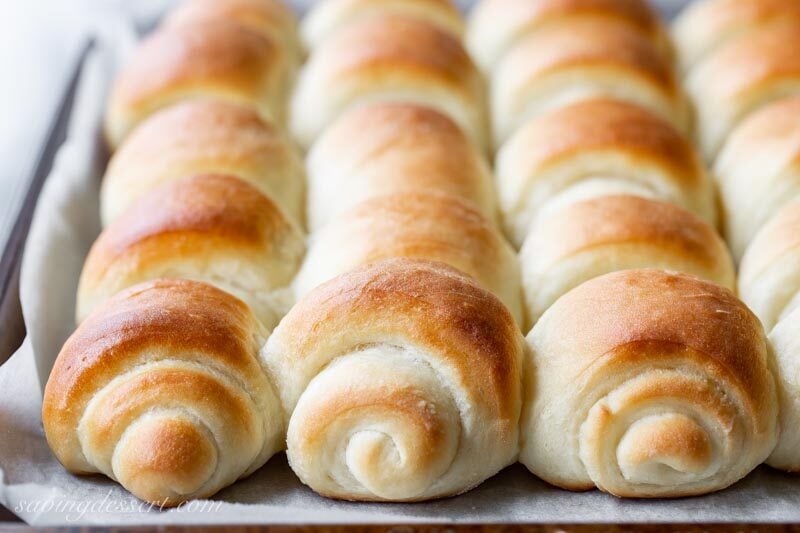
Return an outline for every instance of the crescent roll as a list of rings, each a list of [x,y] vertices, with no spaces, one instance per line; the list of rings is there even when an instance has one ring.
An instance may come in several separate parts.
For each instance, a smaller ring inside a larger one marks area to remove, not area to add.
[[[719,48],[753,30],[789,20],[800,20],[800,4],[795,0],[704,0],[689,3],[675,21],[672,32],[682,69],[685,73],[714,53]]]
[[[800,304],[800,195],[783,207],[757,234],[746,250],[740,265],[739,276],[739,293],[741,297],[761,320],[767,332]]]
[[[208,173],[230,174],[245,180],[272,198],[299,224],[304,220],[305,186],[303,162],[299,152],[279,129],[262,119],[253,109],[220,101],[196,100],[178,104],[157,113],[139,126],[126,140],[110,161],[101,187],[101,217],[105,225],[109,224],[142,196],[162,184],[195,174]]]
[[[381,13],[401,14],[421,19],[434,25],[460,39],[464,32],[464,23],[460,13],[451,0],[323,0],[316,3],[304,19],[301,28],[303,41],[309,50],[315,50],[332,34],[363,16]]]
[[[105,129],[110,146],[115,149],[135,126],[156,111],[182,100],[201,98],[217,99],[254,107],[265,119],[283,124],[292,70],[289,52],[261,34],[230,20],[215,18],[188,24],[176,24],[166,25],[147,36],[140,44],[129,61],[118,75],[112,88],[107,107]]]
[[[482,0],[477,2],[470,14],[466,41],[471,54],[484,72],[490,72],[502,59],[504,55],[522,39],[552,25],[584,18],[617,20],[640,32],[666,57],[672,56],[669,38],[657,15],[645,0]]]
[[[720,193],[723,215],[724,234],[736,258],[740,260],[748,244],[758,231],[780,208],[784,203],[800,194],[800,122],[797,118],[800,114],[800,94],[795,97],[783,99],[764,107],[747,118],[730,136],[714,167],[714,173]]]
[[[311,231],[318,230],[349,208],[366,199],[378,195],[401,192],[437,191],[461,197],[474,203],[489,220],[497,221],[494,186],[488,163],[457,125],[445,115],[431,108],[411,103],[376,103],[363,105],[346,112],[330,126],[313,146],[307,157],[308,187],[308,226]]]
[[[728,136],[750,114],[769,103],[787,96],[800,94],[800,55],[793,44],[800,42],[800,21],[769,26],[752,31],[720,48],[692,70],[686,80],[686,87],[695,102],[698,114],[697,133],[699,143],[706,158],[711,161],[716,157]]]
[[[529,120],[549,111],[583,100],[602,97],[611,98],[640,105],[673,124],[679,130],[684,133],[690,130],[689,108],[669,62],[642,33],[625,23],[610,19],[575,19],[548,26],[522,39],[504,56],[491,76],[491,105],[495,146],[499,148],[517,129]]]
[[[300,265],[305,249],[303,234],[275,203],[252,186],[234,177],[221,175],[198,175],[167,184],[152,191],[104,230],[91,249],[84,265],[78,289],[77,318],[79,323],[102,302],[126,287],[148,280],[165,277],[203,280],[227,291],[249,304],[258,318],[270,329],[276,325],[284,310],[279,289],[288,286]]]
[[[292,10],[282,0],[185,0],[167,15],[163,24],[185,24],[189,25],[208,20],[221,18],[231,20],[261,34],[288,52],[295,62],[299,62],[303,55],[296,18]]]
[[[301,299],[274,331],[263,352],[268,368],[275,370],[288,423],[287,452],[290,464],[303,483],[326,497],[365,501],[418,501],[464,493],[516,460],[521,391],[520,370],[524,340],[515,321],[502,302],[469,277],[441,263],[396,258],[359,268],[325,283]]]
[[[720,490],[741,479],[766,459],[776,444],[778,404],[766,339],[758,319],[729,290],[691,276],[657,270],[626,270],[590,280],[565,295],[544,314],[527,338],[533,357],[527,368],[525,408],[522,417],[522,444],[520,460],[535,474],[551,484],[571,490],[600,489],[620,497],[674,497],[698,495]]]
[[[432,260],[446,263],[470,275],[502,300],[518,322],[522,325],[522,309],[519,267],[515,252],[496,227],[469,203],[457,197],[433,192],[424,193],[416,192],[379,196],[359,203],[312,237],[306,259],[295,281],[297,295],[303,295],[322,283],[361,265],[395,257],[406,257]]]
[[[431,107],[447,115],[463,129],[478,146],[487,147],[487,128],[484,105],[484,89],[481,76],[458,39],[433,24],[405,15],[379,13],[359,18],[336,33],[314,52],[300,75],[297,89],[292,100],[291,130],[302,145],[307,148],[338,115],[354,106],[377,101],[410,102]]]
[[[734,290],[736,281],[734,265],[725,243],[707,222],[677,206],[663,202],[630,195],[616,195],[577,201],[541,218],[527,237],[521,249],[520,258],[528,316],[533,324],[560,296],[588,280],[613,271],[640,268],[661,268],[688,273]]]
[[[259,468],[283,446],[284,426],[279,399],[259,359],[259,349],[267,333],[242,301],[205,283],[181,280],[158,280],[135,286],[115,296],[83,322],[67,341],[58,356],[45,389],[42,412],[45,435],[55,456],[71,472],[81,474],[102,473],[119,483],[138,498],[163,506],[174,506],[191,499],[206,498]]]
[[[503,147],[497,155],[496,167],[499,202],[508,232],[516,246],[521,246],[532,223],[548,209],[555,209],[564,202],[611,194],[630,194],[661,199],[679,205],[713,223],[715,219],[714,191],[701,160],[691,144],[672,126],[655,115],[635,105],[603,99],[580,102],[548,113],[525,124]]]

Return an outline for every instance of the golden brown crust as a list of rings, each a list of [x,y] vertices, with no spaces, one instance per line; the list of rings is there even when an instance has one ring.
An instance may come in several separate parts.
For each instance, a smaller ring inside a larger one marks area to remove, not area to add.
[[[669,56],[669,45],[662,25],[657,15],[644,0],[542,0],[532,2],[528,0],[484,0],[476,5],[471,14],[468,42],[473,53],[484,70],[490,70],[514,44],[526,36],[546,28],[550,25],[565,22],[571,23],[577,18],[611,19],[627,25],[646,36],[653,44]]]
[[[283,320],[273,336],[275,343],[281,346],[281,355],[289,367],[299,364],[305,359],[314,359],[337,332],[349,331],[348,336],[375,339],[404,339],[405,343],[422,347],[442,358],[460,374],[465,383],[492,385],[487,387],[470,388],[469,393],[483,405],[488,405],[499,420],[510,420],[514,417],[517,385],[515,381],[519,332],[513,318],[503,304],[471,278],[457,270],[442,263],[407,259],[390,259],[381,262],[357,268],[318,287],[298,303]]]
[[[517,421],[520,414],[522,337],[510,313],[495,296],[483,289],[472,278],[442,263],[407,259],[392,259],[357,268],[312,290],[289,313],[269,339],[263,358],[282,384],[283,407],[291,418],[288,424],[287,451],[290,463],[302,481],[320,493],[339,498],[372,501],[417,501],[456,494],[472,488],[513,461],[518,444]]]
[[[519,41],[504,57],[492,75],[492,108],[494,114],[495,146],[499,147],[526,120],[559,106],[588,98],[609,97],[638,104],[651,110],[683,131],[688,129],[689,119],[682,91],[675,77],[670,63],[640,32],[614,19],[590,19],[572,20],[549,26]]]
[[[497,157],[496,168],[500,207],[513,242],[520,246],[527,234],[529,227],[557,196],[586,181],[593,180],[608,186],[615,180],[627,184],[630,193],[634,187],[655,197],[678,204],[712,223],[716,222],[712,186],[700,157],[688,140],[669,124],[654,114],[636,105],[607,99],[594,99],[576,103],[547,113],[526,123],[503,147]]]
[[[90,251],[82,272],[78,293],[78,322],[86,317],[95,306],[119,290],[154,277],[192,277],[242,288],[254,293],[288,285],[300,262],[303,251],[303,235],[274,202],[247,183],[234,177],[221,175],[199,175],[182,179],[155,189],[135,204],[101,234]],[[230,279],[222,279],[220,273],[215,274],[214,266],[220,267],[220,261],[232,261],[238,265]]]
[[[171,25],[163,27],[148,36],[139,46],[130,61],[118,76],[111,93],[106,116],[106,133],[112,147],[116,147],[135,125],[157,110],[182,99],[202,97],[216,98],[253,106],[265,117],[282,122],[288,71],[286,53],[265,37],[236,23],[222,19],[213,19],[189,25]]]
[[[304,294],[321,283],[359,266],[395,257],[426,259],[446,263],[472,276],[480,283],[499,297],[509,308],[516,319],[521,322],[521,291],[519,285],[519,269],[514,251],[496,227],[469,203],[453,196],[431,192],[416,192],[385,195],[365,200],[346,212],[315,236],[303,266],[295,282],[299,293]]]
[[[488,219],[493,221],[497,218],[492,179],[488,164],[457,125],[445,115],[428,107],[411,103],[374,103],[360,106],[345,113],[329,127],[316,143],[308,157],[309,191],[308,206],[309,230],[319,229],[348,207],[374,195],[404,192],[441,192],[461,197],[475,204]]]
[[[658,351],[658,347],[681,346],[705,362],[717,365],[736,382],[757,407],[766,404],[772,389],[767,368],[763,329],[754,314],[729,290],[686,274],[644,269],[619,272],[596,278],[564,296],[556,312],[549,315],[548,330],[571,332],[564,340],[572,346],[567,352],[583,360],[569,363],[584,369],[606,355],[622,361],[641,357],[640,343],[645,343]],[[597,316],[615,317],[611,320],[598,321]],[[768,420],[758,420],[762,427],[767,425]]]
[[[720,284],[733,290],[736,279],[734,264],[725,244],[713,228],[700,218],[673,204],[630,195],[609,195],[575,202],[550,212],[536,223],[522,246],[520,258],[529,322],[533,323],[561,296],[588,280],[611,272],[635,268],[665,268],[691,274]]]
[[[528,393],[526,400],[531,403],[521,425],[525,435],[520,460],[542,478],[566,486],[593,483],[600,489],[622,497],[676,497],[708,493],[725,488],[745,476],[768,456],[777,439],[777,399],[771,360],[762,326],[752,312],[727,289],[691,276],[662,270],[645,269],[617,272],[588,281],[565,295],[545,313],[528,337],[534,356],[531,369],[538,385],[536,394]]]
[[[716,274],[723,270],[728,270],[727,282],[731,283],[733,270],[731,259],[723,241],[711,226],[695,215],[675,205],[634,196],[622,196],[603,197],[577,203],[543,218],[537,232],[542,235],[552,237],[539,241],[536,250],[538,260],[545,264],[553,264],[567,257],[596,248],[611,245],[635,245],[648,246],[668,252],[695,264],[698,269]]]
[[[720,197],[725,216],[723,222],[726,237],[735,257],[741,258],[750,242],[758,231],[780,209],[783,204],[800,193],[800,126],[796,119],[800,110],[800,95],[784,98],[768,104],[753,112],[738,125],[728,139],[716,162],[714,171],[720,191]]]
[[[797,93],[800,89],[800,55],[786,43],[798,42],[800,38],[800,19],[788,23],[764,27],[750,32],[741,38],[730,42],[718,50],[694,69],[687,80],[687,86],[698,108],[699,140],[708,159],[714,159],[728,136],[747,116],[768,103]]]
[[[57,359],[45,389],[42,414],[46,438],[57,459],[69,470],[76,473],[103,473],[118,482],[137,497],[158,505],[173,506],[191,499],[205,498],[257,469],[282,447],[284,428],[279,400],[257,354],[267,334],[243,302],[206,283],[182,280],[157,280],[137,285],[116,295],[83,322],[66,342]]]
[[[720,47],[752,30],[776,23],[780,23],[791,19],[800,20],[800,4],[794,0],[706,0],[690,4],[676,20],[674,33],[684,70],[700,62]]]
[[[463,23],[460,13],[451,0],[385,0],[378,2],[371,0],[327,0],[317,3],[304,19],[302,30],[305,43],[310,50],[316,48],[338,31],[362,17],[380,13],[402,14],[429,22],[459,38],[463,32]]]
[[[111,159],[103,181],[101,193],[101,208],[103,221],[107,224],[120,215],[136,200],[159,185],[195,174],[212,173],[230,174],[245,180],[269,196],[297,222],[303,222],[304,175],[301,157],[290,141],[277,127],[265,121],[251,108],[225,102],[208,100],[196,100],[180,103],[158,112],[135,129]]]
[[[410,101],[426,104],[446,113],[480,145],[484,141],[483,90],[482,81],[469,56],[457,38],[422,20],[398,14],[385,13],[361,17],[335,34],[324,46],[317,49],[305,68],[293,100],[292,129],[301,144],[307,146],[342,112],[359,103],[374,101]]]
[[[297,25],[297,21],[293,12],[282,0],[185,0],[165,18],[163,24],[184,24],[189,25],[213,19],[228,19],[260,33],[283,47],[299,61],[301,54]]]
[[[711,98],[719,97],[728,98],[739,96],[747,92],[758,90],[768,84],[781,79],[791,78],[800,75],[800,58],[787,43],[797,41],[800,36],[800,24],[792,24],[771,28],[767,28],[752,33],[740,40],[735,41],[715,54],[703,68],[706,73],[704,77],[711,84],[707,87]]]
[[[182,280],[155,280],[131,288],[116,295],[86,320],[66,342],[55,363],[45,390],[43,409],[43,420],[49,444],[60,461],[70,470],[80,472],[89,471],[82,455],[74,456],[74,450],[81,450],[76,430],[80,417],[94,394],[112,379],[130,367],[133,361],[147,361],[151,353],[170,354],[170,358],[188,360],[200,359],[212,365],[224,368],[244,381],[261,370],[254,356],[253,332],[260,330],[245,303],[207,284]]]
[[[513,69],[513,65],[525,66],[526,76],[540,76],[554,69],[599,64],[614,64],[623,71],[649,79],[652,84],[661,87],[668,93],[676,93],[677,86],[668,64],[641,35],[622,24],[590,20],[580,20],[558,25],[544,30],[522,42],[512,50],[505,61],[509,69]]]
[[[668,169],[672,176],[689,186],[696,187],[704,180],[703,165],[692,145],[678,131],[653,114],[637,106],[611,100],[592,100],[575,104],[545,115],[520,131],[526,147],[524,154],[525,167],[537,170],[586,151],[622,149],[629,154],[657,161],[658,165]]]

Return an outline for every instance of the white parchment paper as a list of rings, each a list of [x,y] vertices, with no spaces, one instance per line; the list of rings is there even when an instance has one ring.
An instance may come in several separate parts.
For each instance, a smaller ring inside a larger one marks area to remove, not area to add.
[[[318,497],[295,478],[282,453],[253,475],[216,495],[213,500],[195,502],[184,508],[168,510],[151,509],[103,476],[79,477],[68,474],[48,450],[41,424],[41,387],[62,344],[73,328],[75,290],[83,259],[99,230],[98,190],[106,156],[99,140],[102,111],[109,82],[135,39],[131,24],[116,16],[98,25],[96,44],[85,65],[67,142],[62,148],[40,198],[24,257],[21,285],[21,295],[28,336],[23,346],[0,370],[0,502],[33,526],[84,525],[296,523],[585,522],[657,522],[800,521],[800,478],[762,467],[729,490],[707,496],[669,501],[620,500],[598,492],[575,494],[550,487],[516,464],[465,495],[436,502],[417,504],[362,504],[337,502]],[[163,2],[143,2],[137,26],[146,27]]]

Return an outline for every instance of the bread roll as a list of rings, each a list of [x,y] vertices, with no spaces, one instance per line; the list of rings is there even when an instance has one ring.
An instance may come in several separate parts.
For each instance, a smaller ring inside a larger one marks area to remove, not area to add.
[[[800,308],[796,307],[783,317],[770,334],[769,339],[773,348],[777,364],[776,372],[779,395],[779,441],[767,460],[767,464],[776,468],[796,473],[800,471],[800,414],[800,334]]]
[[[158,280],[135,286],[117,295],[83,322],[62,348],[45,389],[42,416],[47,441],[57,458],[70,472],[82,474],[102,473],[117,481],[141,500],[172,507],[190,499],[206,498],[260,467],[283,446],[284,426],[278,398],[259,361],[257,352],[267,333],[242,301],[205,283],[180,280]]]
[[[565,201],[611,194],[632,194],[662,199],[682,206],[711,222],[716,220],[712,182],[707,178],[702,162],[690,143],[671,126],[653,114],[635,105],[603,99],[580,102],[548,113],[525,124],[508,142],[498,154],[496,166],[499,201],[509,235],[517,246],[521,245],[531,224],[549,207],[554,209]]]
[[[252,106],[266,119],[283,124],[291,71],[288,53],[277,44],[258,33],[229,20],[214,19],[190,24],[168,25],[150,34],[138,47],[115,81],[109,99],[106,115],[106,136],[112,148],[116,148],[135,126],[154,112],[182,100],[201,98],[212,98]]]
[[[397,192],[438,191],[458,196],[473,202],[487,218],[493,221],[497,219],[493,181],[487,162],[452,120],[434,109],[411,103],[374,103],[361,106],[344,113],[325,132],[314,145],[307,158],[309,186],[308,203],[308,225],[312,231],[317,230],[354,205],[370,197]]]
[[[675,497],[703,494],[725,488],[740,479],[766,459],[777,441],[777,396],[763,330],[756,317],[729,290],[691,276],[656,270],[631,270],[609,274],[584,283],[557,301],[542,317],[527,338],[534,357],[527,368],[525,408],[523,413],[521,461],[536,475],[553,484],[572,490],[587,490],[595,487],[621,497]]]
[[[183,2],[166,17],[164,24],[195,24],[200,21],[219,18],[231,20],[258,32],[291,54],[294,61],[301,61],[303,54],[299,36],[297,20],[292,10],[282,0],[183,0]]]
[[[324,47],[317,48],[302,72],[292,102],[292,132],[305,148],[341,113],[357,105],[378,101],[412,102],[431,107],[449,116],[480,146],[486,146],[486,122],[484,106],[484,89],[480,75],[458,39],[428,22],[405,15],[386,13],[360,17],[327,40]]]
[[[795,0],[703,0],[689,3],[675,21],[673,28],[673,35],[680,59],[681,69],[686,72],[712,54],[719,48],[752,30],[793,19],[800,20],[800,4]]]
[[[789,202],[758,232],[742,258],[739,274],[739,293],[741,297],[761,320],[768,333],[780,320],[800,304],[800,235],[800,197]]]
[[[496,149],[527,121],[544,113],[575,102],[592,98],[607,97],[640,105],[673,124],[684,133],[690,129],[688,108],[682,92],[674,77],[670,64],[641,32],[622,22],[612,19],[575,19],[551,25],[519,41],[502,59],[491,77],[491,103],[495,144]]]
[[[165,277],[203,280],[229,292],[248,303],[265,326],[270,329],[276,325],[286,306],[278,289],[288,286],[299,267],[304,253],[304,235],[274,202],[247,183],[234,177],[221,175],[198,175],[167,184],[152,191],[106,229],[94,244],[84,265],[78,289],[77,318],[79,323],[103,301],[126,287],[148,280]]]
[[[294,285],[299,295],[303,295],[322,283],[361,265],[395,257],[405,257],[434,260],[449,264],[470,275],[504,302],[520,325],[522,324],[522,301],[519,266],[514,251],[496,227],[469,203],[457,197],[432,192],[424,193],[416,192],[379,196],[359,203],[312,237],[308,254]]]
[[[759,230],[780,208],[787,201],[800,194],[800,123],[797,118],[800,114],[800,95],[777,101],[752,114],[733,132],[716,162],[714,173],[718,183],[723,213],[724,234],[736,258],[741,258],[748,244]]]
[[[469,277],[441,263],[398,259],[376,263],[350,272],[317,288],[300,301],[284,318],[267,343],[264,354],[268,367],[274,369],[276,382],[281,384],[282,402],[289,421],[287,442],[290,465],[303,482],[324,496],[351,500],[416,501],[458,494],[472,488],[515,460],[518,446],[518,420],[520,409],[520,365],[524,340],[512,316],[501,302]]]
[[[482,0],[475,5],[470,15],[467,36],[467,45],[472,55],[483,71],[490,72],[501,60],[507,51],[524,38],[554,24],[588,18],[595,19],[615,19],[641,32],[666,57],[672,57],[669,39],[658,17],[645,0]]]
[[[402,14],[424,20],[434,25],[460,39],[464,31],[464,23],[459,12],[451,0],[383,0],[379,1],[369,0],[324,0],[316,3],[306,16],[302,25],[302,35],[304,43],[309,50],[317,49],[329,36],[362,16],[378,13]]]
[[[725,244],[713,228],[700,218],[672,204],[628,195],[602,197],[575,202],[540,219],[524,242],[520,254],[528,316],[532,323],[561,296],[587,280],[618,270],[653,267],[681,271],[712,281],[731,289],[735,288],[735,268]]]
[[[199,173],[217,173],[234,175],[250,183],[271,197],[297,221],[303,223],[305,194],[303,162],[298,152],[280,130],[260,118],[254,110],[237,105],[207,100],[197,100],[178,104],[155,114],[134,131],[111,159],[103,181],[101,193],[101,213],[104,224],[110,223],[143,195],[162,184]]]
[[[772,101],[794,94],[800,94],[800,55],[792,44],[800,42],[800,26],[800,22],[769,26],[750,32],[722,47],[692,70],[686,81],[687,88],[696,104],[698,115],[697,134],[702,151],[708,160],[714,160],[728,136],[747,116]]]

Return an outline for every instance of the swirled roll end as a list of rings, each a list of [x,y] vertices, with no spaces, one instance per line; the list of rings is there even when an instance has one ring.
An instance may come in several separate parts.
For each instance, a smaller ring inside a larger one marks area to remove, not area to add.
[[[140,499],[167,507],[177,505],[188,499],[204,495],[200,492],[213,475],[217,465],[217,452],[213,437],[191,420],[162,416],[151,416],[141,421],[127,432],[126,436],[118,445],[113,461],[114,475],[123,486]]]

